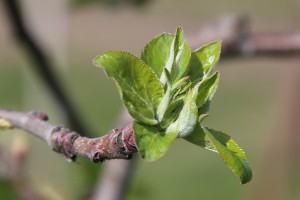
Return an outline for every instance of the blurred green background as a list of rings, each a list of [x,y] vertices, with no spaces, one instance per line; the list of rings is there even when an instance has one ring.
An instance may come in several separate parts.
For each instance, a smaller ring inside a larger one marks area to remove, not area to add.
[[[123,4],[112,6],[101,4],[86,4],[78,7],[72,1],[45,1],[32,0],[21,2],[25,12],[26,20],[31,30],[50,56],[58,75],[85,123],[90,127],[95,137],[104,134],[113,128],[122,107],[114,82],[109,80],[102,71],[91,64],[94,56],[108,50],[119,50],[128,51],[138,55],[145,44],[155,36],[163,32],[174,32],[177,26],[182,26],[187,37],[196,33],[205,25],[225,15],[232,14],[247,14],[251,22],[252,30],[258,32],[291,32],[299,29],[300,2],[295,0],[253,0],[238,1],[190,0],[183,1],[159,0],[149,1],[146,5],[138,7]],[[240,185],[239,181],[222,162],[216,154],[206,151],[181,140],[175,142],[165,157],[154,163],[143,162],[139,158],[127,196],[128,200],[193,199],[262,199],[257,197],[267,197],[269,193],[282,192],[277,197],[287,199],[300,199],[300,191],[299,170],[293,169],[293,179],[286,177],[287,168],[272,172],[274,161],[266,162],[270,152],[279,147],[272,144],[275,137],[282,138],[282,133],[276,132],[284,112],[287,72],[300,62],[296,56],[286,58],[238,58],[221,60],[217,68],[221,75],[221,80],[218,91],[215,96],[210,116],[206,121],[207,125],[228,133],[245,151],[253,169],[254,176],[252,182],[246,185]],[[33,110],[42,110],[49,114],[51,123],[64,124],[64,118],[44,84],[31,68],[32,63],[25,50],[15,41],[2,3],[0,3],[0,108],[28,111]],[[75,199],[89,192],[97,179],[101,165],[96,165],[82,159],[73,164],[64,161],[63,157],[51,151],[45,143],[20,131],[0,131],[0,149],[8,150],[15,137],[21,136],[29,141],[29,151],[24,171],[32,186],[42,193],[57,199]],[[280,177],[275,179],[284,185],[284,191],[271,190],[268,184],[278,184],[269,175]],[[0,170],[0,178],[4,178]],[[269,173],[265,176],[266,168]]]

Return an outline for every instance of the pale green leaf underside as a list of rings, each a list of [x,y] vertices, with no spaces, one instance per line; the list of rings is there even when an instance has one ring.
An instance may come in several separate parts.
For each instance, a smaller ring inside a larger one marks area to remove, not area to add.
[[[179,137],[184,137],[191,133],[194,129],[196,125],[198,116],[198,108],[196,104],[196,101],[197,91],[189,91],[186,98],[184,102],[184,106],[180,112],[178,119],[167,128],[167,132],[177,132],[179,135]]]
[[[158,77],[160,77],[167,62],[170,55],[170,49],[172,42],[174,38],[174,35],[164,33],[164,34],[160,35],[149,42],[145,47],[141,54],[141,58],[155,73]]]
[[[182,78],[187,69],[191,54],[189,46],[186,41],[183,37],[183,31],[181,27],[178,27],[174,38],[170,47],[169,56],[166,63],[165,68],[167,70],[170,72],[171,76],[173,82],[177,81]],[[160,79],[161,83],[164,85],[166,82],[166,77],[164,73],[162,73]]]
[[[160,158],[166,153],[174,139],[177,137],[177,133],[165,133],[161,132],[156,128],[153,126],[148,126],[140,124],[136,122],[135,121],[133,126],[134,130],[135,142],[138,148],[139,153],[144,160],[149,161],[154,161]]]
[[[242,184],[244,184],[248,182],[252,179],[252,171],[250,166],[246,158],[244,151],[227,135],[219,131],[216,131],[212,129],[206,128],[204,128],[204,131],[207,136],[207,137],[214,147],[215,147],[219,154],[226,164],[233,172],[235,174],[240,178]]]
[[[219,59],[221,50],[221,42],[219,41],[215,41],[217,42],[210,43],[201,47],[193,52],[189,63],[189,70],[188,74],[191,78],[192,82],[193,81],[197,79],[201,79],[205,76],[210,75],[208,74],[212,71]]]
[[[183,29],[180,27],[178,27],[176,31],[175,39],[174,52],[175,52],[174,57],[174,65],[175,65],[171,71],[171,75],[172,75],[174,80],[176,81],[182,78],[183,75],[186,71],[190,58],[191,54],[189,45],[183,37]]]
[[[103,67],[109,76],[115,80],[117,84],[123,101],[129,112],[133,118],[146,124],[153,125],[159,123],[156,119],[156,110],[163,95],[163,89],[160,83],[158,78],[149,67],[145,64],[138,58],[128,53],[124,52],[108,52],[98,56],[94,60],[94,64],[100,67]]]

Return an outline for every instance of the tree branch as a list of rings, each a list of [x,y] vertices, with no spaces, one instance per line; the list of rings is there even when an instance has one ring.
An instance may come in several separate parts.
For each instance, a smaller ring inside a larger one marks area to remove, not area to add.
[[[223,58],[230,56],[284,56],[299,55],[300,51],[300,33],[253,33],[251,30],[250,23],[247,17],[243,16],[236,15],[224,17],[217,21],[209,24],[201,28],[198,32],[191,35],[187,38],[190,44],[192,49],[198,48],[200,46],[215,40],[222,40],[222,54]]]
[[[78,155],[88,159],[95,163],[103,162],[103,161],[111,159],[132,159],[132,154],[137,152],[137,149],[135,145],[132,124],[127,125],[125,128],[111,130],[108,134],[98,138],[89,138],[80,136],[79,134],[68,129],[63,126],[56,126],[44,121],[48,119],[47,115],[41,112],[34,112],[26,113],[4,110],[0,110],[0,117],[10,123],[12,127],[21,129],[45,141],[50,146],[52,150],[65,155],[70,161],[74,161]]]

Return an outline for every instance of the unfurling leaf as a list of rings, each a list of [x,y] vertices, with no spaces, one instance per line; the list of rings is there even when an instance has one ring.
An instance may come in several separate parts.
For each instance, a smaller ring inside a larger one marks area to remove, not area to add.
[[[179,114],[183,107],[184,103],[183,97],[181,98],[179,98],[173,101],[169,104],[164,116],[164,117],[161,122],[160,126],[164,129],[166,128],[173,122],[178,118]]]
[[[166,153],[174,139],[177,137],[177,133],[169,132],[167,133],[159,131],[156,127],[152,126],[148,126],[140,124],[141,123],[134,122],[133,126],[134,130],[135,142],[138,148],[139,152],[139,153],[144,160],[149,161],[154,161],[160,158]]]
[[[158,78],[149,67],[145,64],[138,58],[128,53],[122,52],[108,52],[98,56],[94,60],[94,64],[100,67],[103,67],[109,76],[116,81],[120,92],[121,97],[124,103],[132,117],[138,121],[151,125],[157,124],[158,122],[156,119],[156,110],[164,93],[161,85]]]
[[[200,80],[209,75],[212,71],[219,59],[221,50],[221,42],[219,41],[215,41],[217,42],[210,43],[201,47],[193,52],[191,55],[191,58],[189,64],[189,70],[188,74],[191,78],[192,81],[199,79]]]
[[[199,108],[205,104],[208,100],[212,98],[217,89],[219,80],[219,74],[217,71],[215,74],[210,77],[206,79],[201,82],[198,88],[198,93],[196,101],[197,107]]]
[[[191,133],[194,129],[196,125],[198,116],[198,109],[196,103],[197,90],[193,91],[189,91],[186,98],[184,102],[184,106],[180,112],[178,119],[174,122],[167,128],[167,132],[177,132],[179,136],[180,137],[184,137]]]
[[[180,27],[178,28],[177,28],[175,36],[170,47],[170,51],[168,59],[165,66],[165,69],[168,70],[171,75],[173,82],[177,81],[182,78],[187,69],[187,68],[190,58],[191,55],[189,46],[183,37],[183,31],[181,27]],[[164,85],[167,81],[166,76],[163,72],[160,78],[161,83]]]

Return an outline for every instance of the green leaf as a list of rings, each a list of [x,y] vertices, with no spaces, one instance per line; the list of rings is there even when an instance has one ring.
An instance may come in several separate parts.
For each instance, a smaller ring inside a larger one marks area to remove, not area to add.
[[[198,122],[195,128],[190,134],[183,138],[189,142],[198,146],[214,152],[217,152],[216,148],[214,146],[207,137],[203,129],[199,123]]]
[[[160,124],[161,128],[165,129],[166,128],[178,118],[179,114],[183,107],[184,103],[183,97],[176,99],[169,104],[167,109],[164,115],[164,117]]]
[[[191,90],[187,95],[185,100],[184,105],[179,115],[178,119],[167,128],[167,132],[177,132],[179,135],[179,137],[184,137],[191,133],[194,129],[197,123],[198,111],[198,110],[195,97],[197,96],[197,91]]]
[[[166,153],[174,139],[177,137],[177,133],[171,132],[164,133],[164,132],[159,131],[156,127],[152,126],[148,126],[140,124],[141,123],[134,122],[133,126],[134,130],[134,132],[135,142],[138,148],[139,153],[144,160],[149,161],[154,161],[160,158]]]
[[[208,99],[198,110],[198,113],[199,115],[206,114],[209,112],[211,105],[211,103],[212,99]]]
[[[210,77],[206,79],[201,82],[198,88],[198,93],[196,101],[197,107],[199,108],[203,105],[210,99],[212,98],[217,89],[218,84],[219,80],[219,74],[217,71],[215,74]]]
[[[168,107],[171,97],[171,87],[169,84],[167,90],[162,99],[158,107],[157,112],[157,118],[161,123],[161,121],[163,118]]]
[[[133,118],[146,124],[153,125],[159,123],[156,119],[156,110],[164,93],[161,85],[158,78],[148,66],[143,63],[140,59],[128,53],[124,52],[108,52],[98,56],[94,59],[94,63],[96,66],[103,67],[107,73],[109,77],[115,80],[119,89],[121,97],[123,101],[129,112]]]
[[[192,81],[195,81],[197,79],[203,79],[203,77],[208,76],[215,66],[219,59],[221,50],[221,42],[219,41],[215,41],[217,42],[210,43],[201,47],[193,52],[189,63],[189,70],[188,74],[191,78]]]
[[[212,145],[215,147],[219,154],[226,164],[233,172],[235,174],[240,178],[242,184],[244,184],[248,182],[252,179],[252,171],[250,166],[246,158],[244,151],[227,135],[219,131],[216,131],[212,129],[207,128],[203,128],[204,131]]]
[[[166,69],[170,72],[173,82],[177,81],[182,78],[186,71],[190,58],[191,55],[189,46],[183,37],[183,31],[181,27],[178,27],[174,38],[170,47],[170,52],[169,57],[165,66],[165,70]],[[167,82],[166,77],[164,73],[162,73],[160,79],[160,80],[163,85]]]
[[[174,37],[174,35],[164,33],[164,34],[160,35],[152,40],[146,45],[141,54],[141,59],[149,66],[150,66],[157,76],[160,77],[167,62],[170,55],[170,48],[172,44]]]
[[[185,137],[184,139],[198,146],[214,152],[219,153],[220,156],[231,170],[240,178],[242,184],[246,183],[250,181],[252,177],[252,172],[249,164],[246,158],[244,151],[226,134],[219,131],[216,131],[212,129],[202,127],[199,123],[192,133]]]

